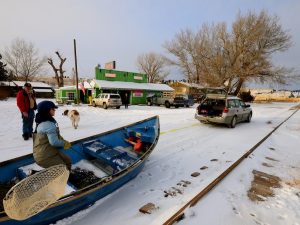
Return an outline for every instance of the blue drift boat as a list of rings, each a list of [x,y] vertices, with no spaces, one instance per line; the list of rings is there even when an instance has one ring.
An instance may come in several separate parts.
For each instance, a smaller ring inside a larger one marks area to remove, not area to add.
[[[4,210],[2,202],[9,189],[17,183],[29,176],[34,172],[44,170],[35,164],[32,154],[27,155],[6,161],[0,163],[0,225],[15,224],[13,225],[24,224],[49,224],[69,216],[77,212],[90,206],[98,200],[114,191],[138,175],[144,166],[145,162],[155,147],[158,141],[160,128],[158,115],[150,118],[113,130],[79,140],[73,142],[71,150],[63,151],[70,156],[72,160],[72,167],[65,192],[65,195],[55,202],[39,213],[25,220],[15,220],[8,217]]]

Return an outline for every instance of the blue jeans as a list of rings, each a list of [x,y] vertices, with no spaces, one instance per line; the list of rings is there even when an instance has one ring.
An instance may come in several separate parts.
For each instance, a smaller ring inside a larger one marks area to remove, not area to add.
[[[33,109],[30,109],[28,112],[28,116],[27,118],[22,115],[22,119],[23,125],[22,130],[23,128],[23,135],[25,134],[30,135],[28,134],[32,134],[33,130],[33,125],[35,114]]]

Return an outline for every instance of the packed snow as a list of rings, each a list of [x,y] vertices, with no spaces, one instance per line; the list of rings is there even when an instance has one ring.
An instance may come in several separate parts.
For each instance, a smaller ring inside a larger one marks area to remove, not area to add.
[[[193,118],[197,104],[189,108],[169,108],[154,106],[131,106],[127,109],[108,109],[96,108],[85,105],[65,105],[58,108],[55,117],[58,122],[62,136],[67,140],[72,141],[126,125],[159,114],[161,132],[157,146],[147,161],[143,170],[138,176],[113,193],[98,201],[92,206],[56,223],[60,225],[104,224],[109,225],[121,224],[126,225],[155,224],[162,224],[174,213],[184,205],[266,135],[295,111],[297,103],[274,103],[258,104],[252,103],[253,117],[251,123],[240,123],[233,129],[222,126],[201,123]],[[297,112],[265,141],[228,176],[207,195],[194,206],[185,210],[185,217],[178,224],[236,225],[245,224],[300,225],[300,153],[298,149],[300,142],[300,112]],[[0,162],[32,152],[32,141],[24,141],[21,132],[21,115],[18,110],[14,97],[4,101],[0,101],[1,122],[2,126],[0,133],[1,140],[0,153]],[[251,201],[247,194],[253,179],[253,169],[280,177],[282,187],[274,189],[274,196],[265,198],[264,201]],[[64,109],[77,109],[80,113],[80,122],[77,131],[73,128],[68,117],[62,116]],[[138,209],[151,201],[157,208],[150,214],[141,214]],[[190,176],[195,172],[199,172],[200,176],[194,177]]]

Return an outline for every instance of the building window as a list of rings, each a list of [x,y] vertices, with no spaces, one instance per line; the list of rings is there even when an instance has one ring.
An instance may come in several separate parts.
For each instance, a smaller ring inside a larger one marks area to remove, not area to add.
[[[69,100],[75,100],[75,93],[73,92],[67,92],[68,101]]]

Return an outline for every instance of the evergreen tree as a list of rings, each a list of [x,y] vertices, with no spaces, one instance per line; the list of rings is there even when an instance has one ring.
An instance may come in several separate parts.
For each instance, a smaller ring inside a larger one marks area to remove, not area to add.
[[[6,68],[5,70],[6,63],[5,65],[2,61],[1,63],[2,56],[0,53],[0,81],[6,81],[8,78],[8,74]]]

